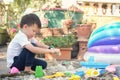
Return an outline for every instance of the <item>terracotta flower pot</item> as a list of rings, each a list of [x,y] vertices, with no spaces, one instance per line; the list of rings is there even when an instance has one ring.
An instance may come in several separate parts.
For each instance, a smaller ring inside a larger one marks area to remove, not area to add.
[[[91,29],[92,25],[90,24],[78,24],[76,28],[77,28],[77,32],[78,38],[82,37],[83,38],[87,38],[88,39],[92,31]]]
[[[43,37],[52,36],[52,30],[49,28],[42,28],[41,30],[40,28],[40,33],[41,33]]]
[[[68,29],[66,28],[51,28],[52,32],[52,35],[55,36],[59,36],[63,35],[68,34]]]
[[[71,54],[72,48],[60,48],[61,54],[60,56],[53,54],[48,54],[50,53],[46,54],[45,55],[45,59],[53,59],[54,58],[58,60],[70,60],[71,58]]]
[[[73,26],[74,22],[72,19],[64,19],[66,20],[62,20],[62,26],[64,27],[71,28],[69,27]]]

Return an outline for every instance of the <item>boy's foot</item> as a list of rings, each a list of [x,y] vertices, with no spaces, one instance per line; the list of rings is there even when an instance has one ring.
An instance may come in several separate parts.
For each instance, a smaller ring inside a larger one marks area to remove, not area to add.
[[[25,73],[34,74],[35,74],[35,71],[31,70],[32,71],[24,71]]]
[[[36,73],[32,70],[31,71],[31,66],[25,66],[24,72],[32,73]]]

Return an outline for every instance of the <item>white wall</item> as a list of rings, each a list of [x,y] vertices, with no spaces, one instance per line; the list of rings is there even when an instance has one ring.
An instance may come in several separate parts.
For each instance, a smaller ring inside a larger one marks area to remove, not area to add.
[[[62,8],[68,8],[72,5],[77,5],[76,1],[78,0],[62,0]]]

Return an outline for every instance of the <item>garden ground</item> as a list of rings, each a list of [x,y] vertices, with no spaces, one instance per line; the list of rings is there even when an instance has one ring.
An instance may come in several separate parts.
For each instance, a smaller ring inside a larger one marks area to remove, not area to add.
[[[3,74],[8,74],[9,72],[9,70],[6,65],[6,55],[7,49],[7,45],[3,45],[5,46],[0,46],[0,75]],[[80,67],[79,66],[79,61],[75,61],[77,60],[75,59],[73,59],[69,61],[62,60],[62,61],[51,60],[53,61],[49,60],[50,61],[47,60],[49,68],[51,66],[57,66],[55,65],[60,64],[66,62],[72,63],[71,62],[73,63],[74,61],[74,66]],[[75,63],[77,62],[77,64]],[[75,64],[76,64],[76,65],[75,66]]]
[[[6,57],[7,45],[3,45],[5,46],[0,46],[0,74],[4,74],[9,72],[9,70],[6,66]]]

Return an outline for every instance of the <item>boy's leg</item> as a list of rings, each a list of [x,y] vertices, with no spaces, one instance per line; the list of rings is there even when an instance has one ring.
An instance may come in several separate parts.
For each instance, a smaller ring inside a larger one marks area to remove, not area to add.
[[[43,60],[38,59],[34,59],[32,67],[32,70],[35,71],[36,66],[42,66],[42,67],[44,70],[47,66],[47,62]]]
[[[32,66],[32,64],[34,60],[35,54],[24,48],[22,52],[21,51],[20,55],[14,58],[14,62],[11,67],[11,68],[14,67],[18,68],[21,72],[22,71],[25,69],[25,66],[29,66],[28,67]]]

